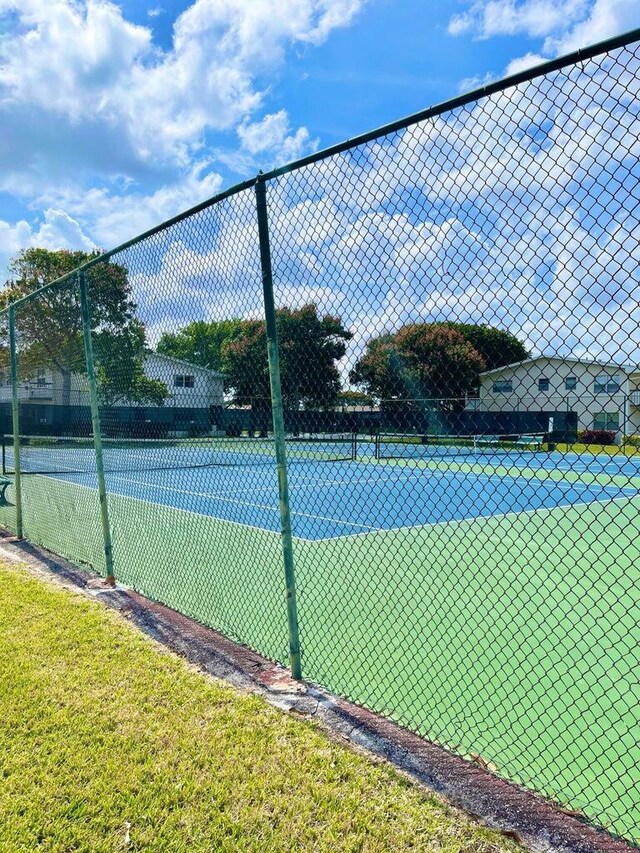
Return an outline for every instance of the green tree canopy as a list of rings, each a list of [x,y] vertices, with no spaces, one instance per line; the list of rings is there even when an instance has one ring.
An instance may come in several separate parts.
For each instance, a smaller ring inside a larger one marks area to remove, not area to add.
[[[154,405],[162,405],[168,396],[168,389],[165,383],[157,379],[150,378],[146,375],[144,365],[145,341],[145,330],[143,324],[134,319],[122,330],[101,330],[94,334],[94,351],[98,391],[101,404],[105,406],[126,405],[132,402]]]
[[[302,403],[307,407],[329,408],[335,405],[341,385],[337,362],[346,352],[346,343],[353,335],[344,327],[339,317],[330,315],[319,316],[316,304],[308,304],[299,309],[280,308],[276,312],[276,316],[280,353],[280,367],[284,407],[295,409]],[[269,407],[270,390],[265,322],[261,320],[246,320],[242,322],[236,336],[222,345],[222,366],[226,376],[226,384],[233,392],[233,401],[239,405],[251,405],[253,409]]]
[[[486,325],[477,325],[454,322],[446,322],[442,324],[459,332],[481,356],[485,364],[485,370],[492,370],[496,368],[523,360],[529,357],[530,353],[522,342],[509,332]]]
[[[420,400],[429,399],[442,401],[444,407],[451,407],[444,401],[453,401],[462,398],[477,386],[479,373],[485,369],[486,363],[483,357],[460,331],[445,323],[417,323],[404,326],[394,334],[384,334],[369,341],[363,355],[356,363],[350,375],[351,381],[362,387],[370,394],[381,399]]]
[[[137,317],[126,268],[111,261],[93,265],[86,273],[100,393],[105,403],[122,402],[162,402],[168,394],[167,386],[154,380],[148,380],[144,373],[145,327]],[[45,367],[60,373],[63,380],[62,403],[67,406],[71,401],[71,377],[73,373],[86,373],[79,288],[76,276],[70,276],[68,280],[46,290],[39,296],[16,309],[16,326],[18,337],[20,375],[27,379],[36,369]],[[79,266],[99,256],[98,252],[89,253],[32,248],[21,251],[9,265],[10,277],[0,293],[0,309],[32,293],[40,287],[72,272]]]
[[[223,356],[222,349],[225,344],[235,339],[240,333],[243,327],[243,321],[239,319],[231,319],[219,321],[194,321],[176,333],[165,333],[160,337],[157,347],[157,351],[162,354],[187,361],[215,371],[224,371]]]

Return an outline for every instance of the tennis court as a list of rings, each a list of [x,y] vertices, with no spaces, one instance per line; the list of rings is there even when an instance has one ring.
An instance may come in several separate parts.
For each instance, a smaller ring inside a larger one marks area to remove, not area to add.
[[[304,439],[288,442],[290,490],[303,660],[313,679],[441,743],[481,754],[512,779],[561,800],[610,813],[622,803],[627,817],[613,828],[626,832],[627,821],[640,821],[632,795],[634,773],[621,727],[631,732],[636,714],[630,687],[636,662],[633,579],[640,554],[640,466],[632,459],[527,451],[425,454],[420,450],[396,459],[377,459],[373,441],[358,441],[356,459],[348,437],[336,441]],[[253,439],[205,445],[201,442],[105,444],[105,465],[114,551],[120,581],[284,663],[288,654],[277,478],[273,451],[268,441]],[[101,570],[103,558],[93,451],[85,442],[49,447],[37,441],[23,447],[23,460],[29,473],[23,479],[24,526],[29,539]],[[11,528],[13,506],[0,507],[0,520]],[[522,707],[536,707],[536,726],[522,717]],[[611,774],[604,777],[598,769],[604,755]],[[5,469],[12,470],[11,450],[5,446]],[[48,525],[52,513],[65,523]]]
[[[390,460],[372,460],[371,444],[360,445],[360,459],[348,459],[356,453],[350,440],[303,439],[290,444],[291,517],[294,537],[313,541],[375,532],[566,507],[625,500],[637,495],[640,485],[607,483],[603,475],[610,469],[620,472],[614,463],[603,466],[596,456],[585,470],[599,475],[600,484],[527,475],[527,468],[561,471],[572,464],[558,454],[524,452],[496,453],[489,447],[481,454],[461,455],[467,463],[465,471],[456,466],[460,457],[450,449],[438,448],[437,459],[446,463],[443,470],[410,464],[424,461],[423,448],[406,445],[399,465]],[[279,503],[273,451],[267,440],[245,440],[210,443],[139,441],[104,448],[108,492],[276,533],[280,528]],[[51,447],[34,438],[22,447],[23,469],[87,488],[98,489],[93,450],[87,441],[58,439]],[[522,467],[522,473],[507,475],[491,468],[508,458],[510,464]],[[5,447],[5,470],[11,472],[11,463]],[[640,467],[629,462],[627,466],[640,476]]]
[[[389,436],[385,440],[386,448],[383,452],[377,451],[372,441],[365,447],[361,442],[358,446],[359,454],[372,458],[378,457],[381,461],[393,460],[399,462],[403,460],[417,465],[422,463],[443,461],[450,465],[460,462],[492,467],[512,466],[517,468],[564,474],[588,475],[586,479],[596,477],[605,484],[611,478],[640,478],[640,454],[633,455],[584,452],[536,450],[534,445],[520,447],[507,441],[482,442],[482,437],[469,437],[458,445],[454,444],[456,437],[437,436],[438,442],[421,444],[417,441],[397,441],[395,437]],[[471,442],[476,439],[475,447]]]
[[[290,500],[304,665],[313,680],[390,717],[429,738],[467,752],[478,752],[510,778],[564,801],[610,813],[622,803],[628,820],[639,822],[628,743],[619,730],[632,731],[637,710],[631,687],[636,666],[634,577],[637,573],[640,504],[640,466],[634,458],[558,453],[514,447],[435,448],[413,443],[394,458],[381,458],[373,440],[318,435],[288,440]],[[242,438],[233,440],[105,441],[105,469],[118,580],[284,663],[287,659],[287,625],[283,606],[282,552],[276,462],[271,439]],[[29,539],[100,569],[103,559],[93,445],[85,439],[27,439],[23,442],[25,527]],[[523,724],[523,707],[536,707],[537,725]],[[13,506],[0,508],[0,520],[11,527]],[[12,448],[5,442],[4,469],[11,472]],[[597,770],[604,754],[613,782]],[[52,508],[64,524],[48,526]]]
[[[640,821],[632,795],[634,773],[621,727],[631,730],[636,711],[628,685],[635,665],[633,576],[639,556],[640,478],[619,477],[620,470],[638,471],[636,464],[602,456],[581,458],[583,473],[567,455],[532,452],[375,460],[371,443],[360,443],[356,460],[320,461],[343,452],[343,443],[294,442],[289,470],[303,660],[314,679],[440,742],[480,754],[510,778],[565,801],[611,813],[622,802],[628,820]],[[108,449],[106,477],[114,547],[120,581],[285,663],[288,656],[275,459],[255,440],[225,464],[200,467],[203,448],[155,449],[137,463],[194,467],[131,471],[140,447]],[[30,539],[98,567],[102,559],[96,475],[78,470],[24,476],[25,525]],[[32,465],[41,469],[52,453],[35,445]],[[67,523],[46,527],[51,508]],[[522,707],[536,707],[536,725],[522,716]],[[599,771],[603,754],[611,775]],[[71,467],[83,467],[75,450]],[[0,509],[4,521],[13,507]]]

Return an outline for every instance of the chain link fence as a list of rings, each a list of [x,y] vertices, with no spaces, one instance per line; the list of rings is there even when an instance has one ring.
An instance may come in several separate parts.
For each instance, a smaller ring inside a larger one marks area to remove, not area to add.
[[[0,519],[3,526],[160,601],[291,667],[292,671],[385,715],[504,777],[557,801],[631,842],[640,841],[637,766],[638,566],[640,562],[640,35],[635,33],[465,96],[355,141],[247,182],[9,305],[1,316],[3,473],[9,484]]]

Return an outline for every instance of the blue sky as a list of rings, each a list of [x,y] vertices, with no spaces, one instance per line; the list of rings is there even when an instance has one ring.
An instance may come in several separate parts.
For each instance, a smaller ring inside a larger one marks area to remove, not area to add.
[[[634,0],[428,0],[156,0],[132,0],[116,5],[94,0],[0,0],[2,71],[0,79],[0,153],[0,269],[10,255],[27,244],[110,247],[255,172],[341,140],[436,103],[517,67],[523,57],[547,58],[640,25],[640,5]]]
[[[131,0],[117,5],[96,0],[0,0],[0,269],[5,269],[8,259],[26,246],[108,249],[249,176],[409,114],[514,71],[640,26],[639,0],[290,0]],[[428,254],[436,243],[450,253],[471,252],[479,239],[492,242],[481,250],[488,257],[496,257],[497,235],[477,233],[461,213],[454,211],[435,235],[433,222],[377,223],[379,245],[388,239],[390,258],[409,239]],[[551,234],[523,288],[536,281],[550,289],[563,278],[558,263],[568,244],[584,243],[584,221],[573,212],[561,239]],[[537,349],[545,348],[540,336],[541,319],[514,309],[507,319]],[[530,240],[517,233],[503,255],[512,255],[518,239],[523,258],[541,229],[534,223]],[[393,302],[378,305],[368,319],[372,328],[381,328]],[[433,293],[420,307],[419,316],[439,316]],[[495,309],[486,303],[467,314],[489,321]],[[365,210],[357,226],[361,235],[373,227],[374,215]],[[546,312],[548,329],[552,329],[566,300]],[[389,295],[403,265],[398,262],[389,274]],[[572,352],[585,337],[579,327],[572,332]],[[635,341],[620,354],[630,357],[639,350]],[[170,249],[184,260],[185,246]],[[636,221],[622,224],[633,235]],[[610,261],[592,256],[592,266]],[[310,254],[307,246],[295,263]],[[365,322],[365,314],[351,321]]]

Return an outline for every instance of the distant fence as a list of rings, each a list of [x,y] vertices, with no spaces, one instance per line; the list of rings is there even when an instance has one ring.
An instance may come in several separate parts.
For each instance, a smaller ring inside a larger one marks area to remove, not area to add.
[[[381,430],[414,429],[418,432],[467,435],[531,433],[549,434],[550,441],[571,443],[577,441],[577,413],[563,411],[425,412],[419,417],[398,416],[396,411],[373,409],[362,411],[325,411],[311,410],[283,411],[287,432],[293,435],[309,432],[374,434]],[[175,435],[199,436],[214,432],[269,433],[273,431],[271,409],[262,411],[216,407],[187,407],[117,406],[101,412],[101,427],[105,436],[164,437]],[[91,406],[20,403],[19,416],[22,432],[31,435],[73,436],[90,435],[92,430]],[[6,434],[12,431],[12,408],[10,403],[0,401],[0,433]],[[549,433],[550,422],[554,429]]]
[[[640,433],[640,356],[640,157],[640,35],[639,31],[515,76],[239,185],[29,294],[14,286],[15,301],[0,316],[2,375],[10,375],[11,401],[1,403],[9,504],[0,507],[1,525],[193,617],[323,685],[571,809],[628,841],[640,841],[637,768],[638,566],[640,562],[640,454],[609,444]],[[38,370],[56,374],[60,406],[20,398]],[[182,405],[190,393],[221,400],[223,373],[228,407]],[[82,406],[72,406],[74,388],[86,388]],[[587,428],[593,444],[569,446]],[[144,361],[154,352],[161,354],[149,376]]]

